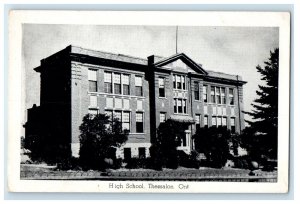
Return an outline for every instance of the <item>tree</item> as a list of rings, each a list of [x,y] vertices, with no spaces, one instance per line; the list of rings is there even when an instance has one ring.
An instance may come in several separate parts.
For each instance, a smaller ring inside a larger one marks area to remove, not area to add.
[[[250,148],[256,148],[256,151],[260,151],[261,155],[273,159],[277,159],[278,135],[278,85],[279,53],[279,49],[277,48],[272,52],[270,52],[270,58],[264,62],[264,69],[259,64],[256,68],[260,74],[262,79],[265,83],[264,85],[259,85],[256,93],[258,96],[251,105],[255,108],[250,112],[244,112],[253,118],[253,121],[247,121],[252,129],[247,132],[252,131],[253,133],[252,137],[256,137],[252,140],[247,142],[253,141]]]
[[[81,165],[84,169],[104,169],[107,167],[104,161],[105,158],[110,158],[114,159],[115,155],[115,150],[127,141],[128,137],[128,130],[123,131],[121,122],[116,119],[110,121],[109,117],[103,114],[99,114],[95,115],[88,114],[84,116],[83,121],[79,128],[81,133],[80,136],[80,146],[79,161]]]
[[[220,168],[224,166],[228,159],[230,155],[230,149],[229,142],[233,142],[231,140],[231,135],[229,130],[225,127],[211,127],[209,128],[200,128],[193,137],[196,151],[203,153],[206,157],[209,165],[213,167]]]
[[[157,137],[156,142],[152,145],[150,149],[151,157],[153,161],[154,168],[156,169],[160,169],[164,167],[175,169],[178,167],[178,154],[177,147],[180,145],[182,137],[185,135],[184,130],[186,129],[186,125],[183,123],[177,122],[172,120],[168,120],[165,122],[160,124],[160,125],[157,130]]]

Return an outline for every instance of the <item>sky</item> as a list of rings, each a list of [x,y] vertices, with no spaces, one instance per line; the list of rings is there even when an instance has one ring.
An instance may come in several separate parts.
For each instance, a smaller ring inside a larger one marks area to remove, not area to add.
[[[34,104],[39,105],[40,75],[32,69],[40,65],[40,60],[49,56],[57,52],[71,44],[85,48],[146,58],[152,54],[167,57],[176,53],[176,26],[113,26],[91,25],[65,25],[43,24],[23,24],[22,53],[24,75],[26,94],[24,101],[24,122],[26,122],[26,110]],[[240,75],[247,83],[244,87],[244,110],[251,111],[252,109],[251,102],[257,97],[256,92],[258,85],[264,82],[260,80],[260,76],[256,69],[257,64],[263,66],[263,62],[267,60],[270,55],[270,51],[279,46],[279,29],[274,27],[192,27],[178,26],[178,53],[184,53],[196,62],[201,64],[205,70],[217,71],[235,75]],[[250,119],[246,114],[245,119]]]

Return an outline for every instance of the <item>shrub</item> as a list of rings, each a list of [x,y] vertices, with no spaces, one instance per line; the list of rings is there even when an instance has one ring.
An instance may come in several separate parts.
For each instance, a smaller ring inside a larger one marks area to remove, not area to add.
[[[83,122],[80,127],[81,134],[80,135],[80,147],[79,158],[80,164],[84,170],[92,169],[103,170],[112,166],[114,166],[104,161],[104,159],[115,159],[115,148],[119,147],[127,141],[128,131],[122,131],[122,124],[117,120],[110,121],[109,117],[103,114],[92,115],[88,114],[83,118]]]
[[[179,159],[179,166],[180,166],[188,168],[194,168],[199,169],[200,165],[200,161],[197,159],[198,155],[199,154],[195,151],[192,151],[189,155],[187,154],[183,151],[178,151]]]
[[[133,158],[129,159],[127,163],[126,168],[131,169],[135,169],[142,168],[146,169],[147,168],[151,168],[152,164],[151,163],[151,159],[149,158]]]

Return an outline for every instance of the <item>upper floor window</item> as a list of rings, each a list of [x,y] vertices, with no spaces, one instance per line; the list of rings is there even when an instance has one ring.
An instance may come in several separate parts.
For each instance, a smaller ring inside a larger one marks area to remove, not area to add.
[[[213,86],[211,86],[211,103],[215,103],[216,102],[215,99],[215,87]]]
[[[182,113],[186,114],[187,113],[186,100],[187,99],[174,99],[174,113]]]
[[[139,133],[143,133],[144,131],[144,124],[143,113],[136,113],[136,132]]]
[[[95,70],[89,69],[88,72],[89,89],[90,92],[97,92],[97,70]]]
[[[205,84],[203,87],[203,101],[206,102],[207,102],[207,87]]]
[[[123,93],[123,95],[130,95],[130,79],[129,75],[125,74],[123,74],[122,77]]]
[[[185,77],[181,75],[178,75],[174,74],[173,77],[173,88],[175,89],[186,90],[186,84]]]
[[[159,97],[165,97],[165,78],[161,77],[159,77]]]
[[[216,87],[216,100],[217,104],[221,104],[221,100],[220,87]]]
[[[114,73],[113,75],[114,91],[115,94],[121,94],[121,74]]]
[[[221,102],[222,104],[226,104],[226,99],[225,92],[225,88],[223,87],[221,87]]]
[[[208,128],[208,116],[206,116],[208,115],[204,116],[204,128]]]
[[[229,88],[229,103],[230,105],[234,105],[234,93],[232,88]]]
[[[142,77],[140,76],[135,76],[135,92],[136,96],[143,96],[142,83]]]
[[[194,85],[194,92],[195,100],[200,100],[199,87],[199,82],[196,82],[195,80]]]
[[[107,93],[112,93],[112,73],[110,72],[104,72],[104,92]]]

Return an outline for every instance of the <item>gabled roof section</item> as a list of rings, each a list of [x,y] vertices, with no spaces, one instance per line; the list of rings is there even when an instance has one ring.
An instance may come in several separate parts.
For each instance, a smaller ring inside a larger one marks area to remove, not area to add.
[[[208,74],[200,65],[193,61],[193,60],[183,53],[179,53],[167,58],[165,58],[154,63],[154,66],[157,67],[161,67],[168,64],[180,59],[181,60],[185,63],[196,72],[200,74],[206,75]]]

